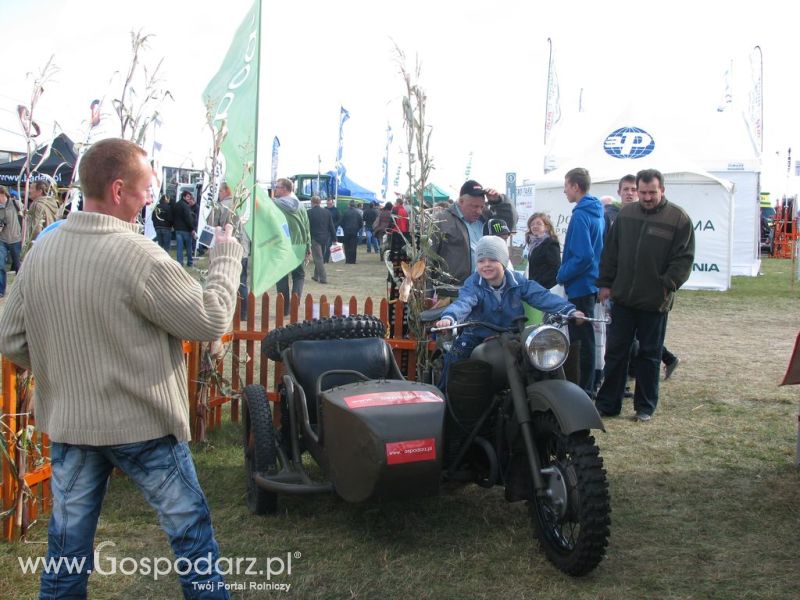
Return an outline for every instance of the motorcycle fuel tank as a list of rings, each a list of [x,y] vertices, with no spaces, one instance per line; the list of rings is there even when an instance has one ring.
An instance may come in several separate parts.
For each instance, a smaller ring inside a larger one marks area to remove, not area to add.
[[[431,385],[399,380],[380,380],[348,384],[324,391],[321,396],[323,443],[329,467],[329,475],[337,493],[348,502],[358,502],[373,498],[389,499],[432,495],[438,492],[442,467],[442,442],[445,407],[444,399],[440,391]]]
[[[487,339],[476,347],[473,351],[470,357],[477,360],[481,360],[491,365],[492,369],[492,379],[495,390],[500,390],[508,387],[508,381],[504,354],[502,344],[499,338],[495,337],[487,338]]]

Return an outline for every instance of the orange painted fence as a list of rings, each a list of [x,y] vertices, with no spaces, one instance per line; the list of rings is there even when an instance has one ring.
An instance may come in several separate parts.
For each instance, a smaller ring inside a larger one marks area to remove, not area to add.
[[[222,339],[230,346],[221,360],[212,360],[197,342],[184,342],[188,371],[187,380],[193,441],[205,440],[205,433],[221,425],[224,405],[229,405],[230,420],[238,423],[240,406],[236,392],[253,383],[259,383],[266,388],[271,401],[277,400],[277,390],[283,374],[283,365],[268,360],[261,352],[261,341],[269,333],[271,316],[270,297],[264,294],[260,299],[261,319],[257,327],[255,319],[256,298],[250,293],[249,300],[250,313],[246,322],[235,320],[233,330]],[[28,425],[35,424],[24,400],[26,394],[18,394],[23,373],[9,361],[2,358],[2,406],[0,412],[6,451],[2,457],[2,515],[3,539],[12,540],[25,535],[28,527],[36,521],[38,515],[49,510],[51,504],[50,487],[49,441],[46,436],[35,431],[28,443],[41,449],[41,454],[26,452],[20,444]],[[275,328],[316,317],[363,314],[376,316],[387,325],[387,338],[401,371],[411,380],[415,377],[417,341],[403,337],[404,303],[382,299],[377,305],[368,297],[361,308],[353,296],[346,304],[339,295],[331,303],[324,294],[317,302],[308,294],[302,303],[297,296],[293,296],[288,320],[283,317],[284,301],[282,294],[275,299]],[[221,378],[228,372],[229,386],[222,390],[216,379],[207,377],[212,368]],[[27,464],[34,455],[40,464]]]

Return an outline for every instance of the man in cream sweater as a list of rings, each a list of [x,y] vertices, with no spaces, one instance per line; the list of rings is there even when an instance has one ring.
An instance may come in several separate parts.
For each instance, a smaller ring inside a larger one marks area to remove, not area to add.
[[[66,223],[33,246],[9,292],[0,322],[0,353],[34,374],[36,425],[51,437],[53,508],[48,527],[48,556],[61,564],[86,557],[80,572],[67,572],[66,568],[41,574],[41,597],[85,597],[89,573],[93,570],[93,542],[108,476],[116,465],[130,477],[156,511],[183,570],[187,558],[193,567],[180,578],[186,598],[228,598],[220,572],[203,573],[208,557],[213,566],[219,556],[206,499],[200,487],[187,443],[190,431],[185,367],[181,339],[210,341],[219,338],[231,324],[243,253],[228,224],[224,232],[217,228],[206,284],[202,287],[157,245],[139,233],[135,220],[142,208],[151,202],[152,171],[142,148],[118,138],[97,141],[85,154],[79,167],[86,212],[71,212]]]

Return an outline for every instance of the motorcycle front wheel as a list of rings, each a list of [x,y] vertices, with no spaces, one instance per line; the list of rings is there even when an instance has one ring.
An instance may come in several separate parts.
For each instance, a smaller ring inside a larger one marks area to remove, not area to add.
[[[593,437],[586,431],[564,434],[552,413],[534,415],[534,435],[545,481],[548,485],[547,498],[538,497],[529,503],[532,522],[541,548],[549,560],[560,570],[572,576],[582,576],[593,570],[603,558],[610,533],[610,506],[607,481],[602,459]]]

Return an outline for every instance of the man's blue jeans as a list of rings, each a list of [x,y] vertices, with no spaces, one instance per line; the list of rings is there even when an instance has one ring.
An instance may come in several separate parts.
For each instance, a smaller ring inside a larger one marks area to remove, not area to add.
[[[176,250],[177,248],[176,257],[178,263],[183,264],[183,256],[185,251],[187,255],[187,266],[191,267],[193,264],[193,239],[191,231],[181,231],[175,230],[176,244]]]
[[[120,468],[138,487],[148,502],[157,512],[161,526],[167,534],[175,557],[183,559],[173,564],[179,575],[185,598],[229,599],[229,594],[221,583],[225,580],[215,567],[219,556],[219,548],[214,538],[209,509],[198,481],[188,446],[171,435],[144,442],[111,446],[90,446],[53,443],[51,451],[53,506],[48,528],[48,558],[85,559],[83,567],[70,573],[62,560],[60,569],[42,573],[39,599],[70,598],[86,598],[89,573],[95,571],[111,576],[112,562],[101,559],[95,566],[93,546],[99,515],[109,476],[114,467]],[[187,560],[198,568],[187,568]]]
[[[373,229],[366,229],[366,237],[367,253],[370,253],[373,248],[376,253],[380,253],[380,241],[374,234]]]
[[[21,242],[8,243],[0,241],[0,296],[5,295],[7,279],[6,264],[9,253],[11,256],[12,264],[11,268],[14,272],[19,271],[21,251]]]
[[[155,228],[156,232],[157,242],[160,247],[162,247],[165,251],[169,252],[171,245],[172,230],[168,228]]]

